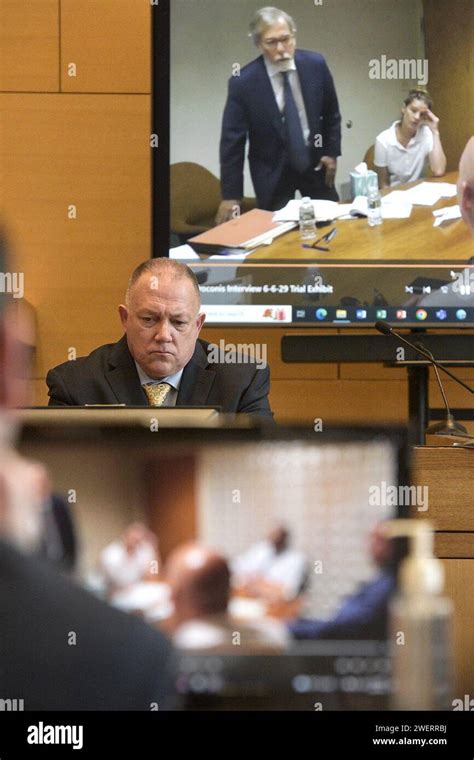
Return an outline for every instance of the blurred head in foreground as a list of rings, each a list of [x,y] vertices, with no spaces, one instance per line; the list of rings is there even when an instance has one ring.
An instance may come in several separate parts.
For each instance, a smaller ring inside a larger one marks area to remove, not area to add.
[[[474,229],[474,136],[472,136],[465,147],[461,157],[459,167],[458,190],[458,197],[462,215],[464,220],[473,231]]]
[[[211,548],[192,542],[178,547],[170,556],[165,566],[165,575],[171,589],[171,598],[174,605],[174,630],[173,641],[178,648],[188,650],[210,651],[231,654],[243,654],[284,651],[289,636],[282,624],[265,616],[265,607],[258,608],[256,618],[244,621],[241,617],[236,617],[235,598],[231,603],[229,611],[231,573],[226,559]]]
[[[194,542],[184,544],[176,549],[170,556],[166,564],[166,577],[170,585],[177,623],[179,624],[188,620],[226,613],[230,595],[230,572],[226,560],[211,549]]]

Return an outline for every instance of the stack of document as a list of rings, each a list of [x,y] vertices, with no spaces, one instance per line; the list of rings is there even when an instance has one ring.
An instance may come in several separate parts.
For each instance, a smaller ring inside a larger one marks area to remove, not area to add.
[[[285,224],[276,223],[272,216],[272,212],[255,208],[243,214],[188,240],[188,242],[197,253],[228,253],[235,249],[253,249],[263,244],[270,244],[274,238],[280,236],[295,226],[295,220],[285,220]]]

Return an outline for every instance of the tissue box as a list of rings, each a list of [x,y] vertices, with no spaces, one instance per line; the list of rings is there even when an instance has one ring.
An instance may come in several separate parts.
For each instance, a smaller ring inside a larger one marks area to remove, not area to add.
[[[378,186],[378,180],[377,173],[369,169],[366,175],[359,174],[355,172],[350,172],[351,184],[351,193],[352,201],[357,196],[362,195],[367,196],[369,187],[373,185]]]

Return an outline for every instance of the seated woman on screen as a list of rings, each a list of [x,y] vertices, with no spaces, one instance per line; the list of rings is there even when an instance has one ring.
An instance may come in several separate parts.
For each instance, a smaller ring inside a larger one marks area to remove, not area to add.
[[[433,176],[443,176],[446,169],[446,160],[439,134],[439,120],[431,110],[432,102],[427,92],[413,89],[405,99],[402,108],[402,118],[377,136],[375,144],[374,163],[378,176],[380,188],[411,182],[422,177],[428,160]]]

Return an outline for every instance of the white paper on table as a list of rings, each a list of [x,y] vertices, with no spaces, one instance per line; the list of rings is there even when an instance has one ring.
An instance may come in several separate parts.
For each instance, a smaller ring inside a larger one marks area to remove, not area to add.
[[[316,221],[322,221],[331,220],[337,217],[338,202],[322,200],[312,200]],[[296,199],[292,199],[281,209],[275,212],[273,216],[273,222],[287,221],[298,222],[301,203],[303,201]]]
[[[400,219],[411,217],[412,207],[411,203],[396,201],[388,201],[383,197],[381,206],[382,216],[385,219]]]
[[[169,257],[173,259],[184,259],[182,260],[191,259],[200,259],[199,255],[187,244],[185,244],[169,249]]]
[[[363,195],[360,195],[355,197],[351,206],[351,215],[358,214],[362,214],[367,217],[368,213],[368,201],[367,197]]]
[[[442,187],[439,187],[439,183],[433,183],[423,182],[418,185],[405,191],[405,199],[416,205],[420,205],[431,206],[438,202],[442,196]]]
[[[334,219],[347,220],[354,220],[357,215],[351,213],[354,209],[353,203],[338,203],[337,206],[337,212],[334,217]],[[366,213],[361,211],[360,213]]]
[[[350,214],[352,208],[352,204],[350,203],[339,203],[337,207],[337,216],[334,218],[353,218]]]
[[[454,197],[457,193],[457,188],[456,184],[452,183],[443,182],[441,183],[436,183],[438,187],[441,187],[442,191],[442,196],[440,197],[447,198]]]
[[[229,611],[232,616],[243,620],[261,620],[266,615],[267,604],[263,600],[243,597],[233,597],[229,603]]]
[[[435,216],[435,220],[433,226],[435,227],[439,226],[446,221],[454,220],[462,217],[461,216],[460,205],[455,205],[433,211],[433,216]]]
[[[170,249],[169,254],[170,258],[177,260],[186,260],[190,259],[201,260],[200,255],[193,250],[188,244],[186,244]],[[232,260],[243,260],[255,250],[254,248],[241,252],[233,254],[223,255],[215,254],[207,257],[203,260],[203,264],[211,260],[223,261]]]
[[[168,606],[170,598],[170,589],[168,584],[162,582],[146,581],[141,581],[115,593],[111,600],[112,605],[125,611],[142,610],[159,605],[163,605]]]
[[[410,202],[406,198],[405,191],[395,190],[397,191],[393,191],[382,197],[382,202],[387,203],[403,203],[405,204]]]
[[[418,185],[403,192],[406,200],[416,205],[433,205],[443,197],[453,197],[456,193],[456,186],[450,183],[423,182]]]
[[[232,254],[228,254],[224,255],[214,254],[206,258],[206,262],[213,260],[214,261],[219,261],[224,262],[228,260],[242,260],[254,252],[255,248],[252,248],[243,252]]]

